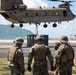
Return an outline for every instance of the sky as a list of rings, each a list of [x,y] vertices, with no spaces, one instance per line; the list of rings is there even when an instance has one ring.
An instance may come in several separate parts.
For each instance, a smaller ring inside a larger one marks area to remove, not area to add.
[[[54,28],[52,26],[53,22],[49,24],[47,22],[48,26],[47,28],[43,28],[44,23],[41,23],[41,25],[38,25],[38,34],[49,35],[49,37],[56,38],[58,38],[62,35],[67,35],[69,37],[73,37],[69,35],[74,34],[76,34],[76,17],[75,19],[69,22],[63,22],[59,24],[57,23],[56,22],[57,26],[58,27]],[[58,7],[59,4],[61,4],[61,2],[55,2],[44,0],[23,0],[24,4],[26,4],[28,8],[37,8],[41,6],[44,7],[45,6],[46,7],[50,7],[48,8],[54,7],[52,6]],[[23,28],[24,29],[25,29],[32,31],[35,35],[36,28],[35,24],[33,24],[29,25],[27,22],[26,24],[22,24],[24,25]],[[4,24],[7,25],[7,24],[11,25],[12,23],[8,21],[3,17],[0,15],[0,24]],[[73,12],[76,16],[76,2],[74,2],[70,3],[74,6],[71,6],[72,13]],[[76,0],[69,0],[72,1],[76,1]],[[17,26],[20,24],[15,24]],[[64,0],[66,1],[68,0]]]

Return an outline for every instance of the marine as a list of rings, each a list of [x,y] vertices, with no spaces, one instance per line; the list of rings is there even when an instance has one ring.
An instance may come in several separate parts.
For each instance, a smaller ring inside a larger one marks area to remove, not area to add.
[[[15,43],[15,46],[11,47],[8,53],[8,58],[7,56],[8,61],[8,65],[11,71],[11,75],[24,75],[25,70],[24,63],[24,56],[21,46],[22,48],[22,45],[24,41],[21,37],[16,38],[13,42]]]
[[[72,66],[74,66],[74,61],[73,63],[74,57],[74,50],[68,42],[68,37],[66,36],[61,36],[60,41],[61,45],[59,47],[57,51],[58,51],[57,60],[59,68],[58,73],[58,75],[72,75]]]
[[[53,70],[53,58],[51,54],[51,52],[47,46],[45,46],[43,42],[44,42],[44,37],[41,35],[37,35],[36,40],[36,44],[31,48],[29,53],[28,56],[28,71],[31,71],[31,66],[32,60],[34,57],[33,70],[33,75],[49,75],[47,67],[47,62],[46,57],[48,57],[50,64],[51,68],[50,66],[50,69]]]

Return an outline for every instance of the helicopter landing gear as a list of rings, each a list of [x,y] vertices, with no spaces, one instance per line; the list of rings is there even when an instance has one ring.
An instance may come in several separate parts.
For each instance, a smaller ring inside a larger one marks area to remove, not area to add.
[[[13,27],[15,26],[13,22],[11,25],[11,28],[15,28]],[[19,26],[22,27],[23,27],[23,24],[21,22]]]
[[[54,22],[53,27],[57,27],[57,24],[55,23]]]
[[[14,24],[13,25],[12,23],[11,28],[14,28]]]
[[[23,27],[23,24],[21,22],[20,27]]]
[[[45,28],[47,28],[47,24],[46,23],[42,26]]]

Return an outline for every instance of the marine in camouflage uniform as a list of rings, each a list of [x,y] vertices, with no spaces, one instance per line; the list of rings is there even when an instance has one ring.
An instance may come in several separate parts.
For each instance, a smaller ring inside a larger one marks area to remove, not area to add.
[[[49,75],[47,67],[47,63],[46,56],[47,56],[50,62],[51,68],[52,71],[53,69],[53,58],[50,51],[48,47],[46,47],[43,43],[44,39],[42,35],[37,35],[36,40],[37,42],[31,49],[28,56],[28,71],[31,71],[31,66],[32,60],[34,57],[33,71],[33,75]]]
[[[67,36],[61,36],[60,40],[61,44],[59,48],[58,47],[58,51],[57,60],[59,64],[59,68],[58,75],[72,75],[72,67],[74,64],[73,65],[74,53],[74,49],[68,44],[68,40]]]
[[[22,48],[21,48],[24,41],[23,39],[19,37],[18,39],[17,37],[14,41],[15,44],[17,44],[13,47],[11,47],[8,53],[8,64],[10,68],[11,72],[11,75],[24,75],[25,70],[24,65],[24,57],[23,53]]]

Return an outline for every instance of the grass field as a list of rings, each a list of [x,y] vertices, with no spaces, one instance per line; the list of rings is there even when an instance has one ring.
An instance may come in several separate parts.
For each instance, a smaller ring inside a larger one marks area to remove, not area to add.
[[[10,75],[10,71],[7,65],[7,63],[8,63],[6,59],[4,60],[0,60],[0,75]],[[76,75],[76,56],[74,60],[74,61],[73,74],[71,75]],[[27,64],[26,66],[27,61],[25,57],[25,66],[26,70],[25,75],[32,75],[32,73],[27,71]],[[53,75],[53,74],[52,73],[52,75]]]

